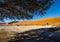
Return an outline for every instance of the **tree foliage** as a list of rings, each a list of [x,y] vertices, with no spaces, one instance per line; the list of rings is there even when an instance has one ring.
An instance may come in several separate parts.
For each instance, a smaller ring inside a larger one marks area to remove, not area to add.
[[[3,20],[8,18],[11,19],[30,19],[35,15],[37,15],[33,13],[38,13],[42,15],[46,12],[47,9],[49,9],[53,2],[53,0],[4,0],[1,2],[0,0],[0,20]]]

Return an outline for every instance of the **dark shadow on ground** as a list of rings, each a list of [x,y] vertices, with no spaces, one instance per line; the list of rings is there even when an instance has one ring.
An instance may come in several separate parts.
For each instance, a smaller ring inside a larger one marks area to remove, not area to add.
[[[21,33],[14,34],[16,35],[16,36],[8,41],[9,42],[60,42],[60,27],[56,27],[52,28],[48,29],[49,28],[40,29],[32,30]]]

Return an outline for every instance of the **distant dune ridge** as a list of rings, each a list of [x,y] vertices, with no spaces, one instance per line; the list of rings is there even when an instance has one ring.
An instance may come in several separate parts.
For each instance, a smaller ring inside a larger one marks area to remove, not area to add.
[[[38,20],[34,20],[26,21],[19,22],[7,23],[3,25],[5,25],[18,26],[27,26],[31,25],[29,26],[33,25],[31,26],[38,25],[60,25],[60,17],[57,17],[53,18],[47,18]]]
[[[14,25],[21,26],[19,25],[23,26],[22,25],[26,26],[33,25],[53,25],[60,24],[60,17],[56,17],[58,18],[48,18],[37,20],[26,21],[14,23],[11,24]]]

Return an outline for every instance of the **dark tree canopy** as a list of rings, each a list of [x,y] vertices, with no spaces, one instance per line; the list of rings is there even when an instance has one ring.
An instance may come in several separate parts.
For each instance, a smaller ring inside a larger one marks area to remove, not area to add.
[[[37,14],[33,14],[35,13],[33,12],[38,13],[42,15],[46,12],[47,9],[49,9],[53,2],[53,0],[5,0],[1,2],[0,0],[0,21],[8,18],[11,19],[30,19],[35,15]]]

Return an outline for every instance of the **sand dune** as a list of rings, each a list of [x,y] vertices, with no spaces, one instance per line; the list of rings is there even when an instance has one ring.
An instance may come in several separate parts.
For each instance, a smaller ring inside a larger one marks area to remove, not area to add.
[[[0,27],[1,25],[6,26],[35,26],[48,25],[60,25],[60,17],[55,17],[57,18],[46,18],[38,20],[31,20],[18,22],[12,22],[1,24],[0,23]]]
[[[21,25],[22,27],[22,25],[27,26],[32,25],[32,26],[36,25],[34,26],[39,25],[60,25],[60,17],[56,18],[48,18],[37,20],[26,21],[14,23],[10,24],[14,26],[16,25],[19,26]]]

